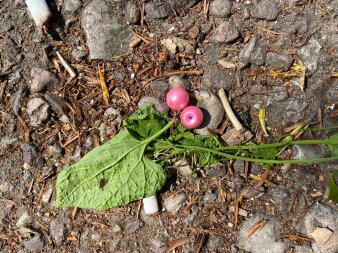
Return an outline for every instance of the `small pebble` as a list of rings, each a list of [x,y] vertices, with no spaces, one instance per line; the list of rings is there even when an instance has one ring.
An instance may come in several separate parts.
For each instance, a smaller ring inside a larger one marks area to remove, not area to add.
[[[57,85],[58,85],[59,82],[57,78],[50,72],[46,70],[39,68],[33,68],[31,71],[31,77],[33,78],[31,83],[30,88],[31,92],[36,93],[44,91],[49,88],[51,88]]]
[[[238,37],[239,39],[240,34],[237,28],[233,22],[225,21],[218,26],[215,31],[212,38],[213,42],[218,43],[229,43],[235,41]]]
[[[209,11],[210,15],[216,17],[221,18],[225,18],[229,16],[231,14],[232,2],[228,0],[215,0],[210,3]]]
[[[134,221],[132,221],[128,222],[125,228],[126,234],[132,234],[134,233],[141,228],[144,224],[142,221],[138,220]]]
[[[45,244],[43,239],[42,239],[40,235],[36,234],[32,239],[23,242],[25,248],[30,252],[40,252],[42,248],[43,248]]]
[[[150,2],[144,5],[146,6],[144,7],[145,11],[146,14],[149,19],[163,19],[168,17],[170,8],[169,4],[165,2],[153,3],[155,2]]]
[[[140,20],[140,9],[137,4],[133,1],[128,1],[126,5],[126,17],[129,24],[135,24],[139,22]]]
[[[186,196],[182,194],[181,194],[174,196],[170,196],[170,197],[164,200],[164,206],[166,210],[166,211],[171,212],[177,212],[182,208],[186,201]]]
[[[254,5],[254,7],[251,11],[251,16],[255,18],[269,20],[267,21],[272,21],[277,19],[279,12],[280,12],[279,7],[277,2],[273,0],[264,0],[258,3],[259,4]]]
[[[30,125],[34,127],[40,126],[43,123],[49,119],[50,115],[50,105],[44,100],[40,97],[37,97],[30,99],[27,104],[27,112],[30,118]]]

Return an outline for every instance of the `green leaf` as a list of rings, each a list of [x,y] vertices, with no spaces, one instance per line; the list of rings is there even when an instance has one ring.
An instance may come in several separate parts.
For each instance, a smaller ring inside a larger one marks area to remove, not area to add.
[[[179,125],[168,139],[171,142],[175,145],[192,146],[204,147],[209,148],[213,148],[220,147],[221,145],[217,138],[213,136],[205,136],[192,133],[181,125]],[[220,161],[217,155],[210,153],[212,152],[200,151],[193,151],[196,155],[197,161],[201,166],[214,164]]]
[[[130,135],[128,131],[122,131],[110,141],[99,147],[94,149],[86,155],[76,164],[71,166],[64,170],[58,175],[56,184],[57,190],[56,207],[65,207],[74,206],[82,208],[93,208],[102,210],[123,205],[128,203],[154,194],[161,189],[164,184],[167,176],[161,166],[149,159],[144,155],[144,151],[147,145],[158,136],[161,132],[144,141],[137,140]]]
[[[330,148],[333,156],[338,156],[338,145],[329,145]],[[338,140],[338,133],[333,135],[330,137],[330,140]]]
[[[329,177],[329,194],[328,199],[330,200],[334,200],[332,201],[338,202],[338,187],[335,182],[333,175],[330,172]],[[336,173],[338,172],[337,170]]]
[[[157,111],[151,103],[147,103],[141,107],[137,110],[128,118],[124,121],[124,125],[132,136],[139,140],[143,140],[151,136],[160,131],[163,127],[167,125],[168,119],[164,115]]]

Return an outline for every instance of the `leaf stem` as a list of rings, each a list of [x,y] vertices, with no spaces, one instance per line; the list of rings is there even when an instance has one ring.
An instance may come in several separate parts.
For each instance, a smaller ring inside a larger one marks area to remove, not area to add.
[[[168,124],[158,132],[152,136],[142,141],[141,144],[147,144],[153,141],[163,134],[164,133],[173,125],[174,121],[173,120],[169,122],[168,123]]]

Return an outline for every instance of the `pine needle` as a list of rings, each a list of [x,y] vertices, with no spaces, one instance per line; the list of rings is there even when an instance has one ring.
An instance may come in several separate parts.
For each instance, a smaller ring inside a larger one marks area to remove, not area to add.
[[[259,109],[259,121],[262,129],[264,133],[264,137],[265,135],[266,137],[270,135],[268,134],[266,124],[265,122],[266,114],[266,109],[263,107]]]

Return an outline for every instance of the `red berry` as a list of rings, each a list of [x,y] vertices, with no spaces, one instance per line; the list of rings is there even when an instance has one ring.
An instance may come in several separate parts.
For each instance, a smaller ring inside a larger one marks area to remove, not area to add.
[[[181,112],[180,117],[181,122],[185,127],[190,129],[199,127],[202,124],[203,120],[203,113],[200,108],[199,108],[195,106],[188,106]]]
[[[166,101],[169,107],[174,110],[181,110],[185,108],[188,105],[189,101],[189,95],[187,91],[184,88],[180,87],[172,87],[167,94],[166,99]]]

